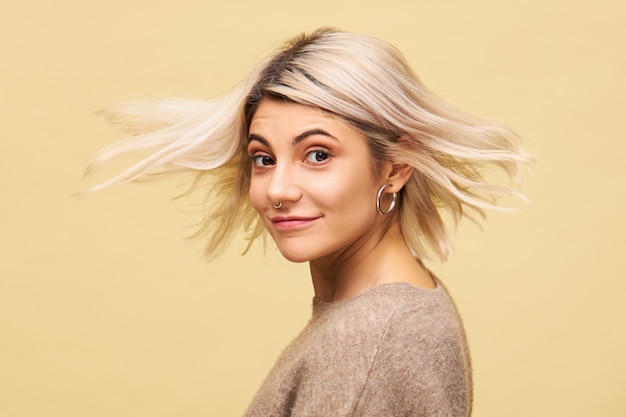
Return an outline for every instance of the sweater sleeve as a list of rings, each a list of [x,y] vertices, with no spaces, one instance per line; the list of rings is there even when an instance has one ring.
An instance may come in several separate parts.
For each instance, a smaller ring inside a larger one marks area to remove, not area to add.
[[[425,417],[468,417],[471,413],[471,374],[464,332],[457,316],[449,311],[396,311],[390,321],[383,336],[353,416],[366,417],[396,417],[400,416]]]

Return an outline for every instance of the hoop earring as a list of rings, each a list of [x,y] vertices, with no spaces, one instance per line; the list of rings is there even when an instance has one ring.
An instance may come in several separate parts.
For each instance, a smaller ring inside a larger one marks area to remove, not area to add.
[[[376,204],[377,210],[381,215],[385,215],[391,212],[394,208],[396,204],[397,200],[397,192],[393,192],[392,199],[391,203],[386,211],[381,210],[381,198],[386,187],[392,185],[391,183],[387,183],[380,188],[377,195]]]
[[[272,206],[276,209],[280,209],[282,207],[283,203],[283,201],[280,201],[278,205],[276,205],[272,203]]]

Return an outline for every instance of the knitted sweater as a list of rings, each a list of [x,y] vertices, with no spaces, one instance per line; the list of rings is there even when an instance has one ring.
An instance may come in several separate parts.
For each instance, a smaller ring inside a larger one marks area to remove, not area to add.
[[[244,417],[371,417],[430,416],[464,417],[471,415],[472,387],[470,363],[467,344],[463,328],[455,306],[442,283],[436,280],[437,288],[433,290],[419,288],[407,283],[392,283],[380,285],[354,298],[329,304],[314,298],[312,319],[298,337],[285,349],[245,413]]]

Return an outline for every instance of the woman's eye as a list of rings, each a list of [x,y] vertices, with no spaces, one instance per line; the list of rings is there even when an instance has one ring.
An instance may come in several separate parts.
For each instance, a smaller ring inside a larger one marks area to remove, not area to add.
[[[328,151],[320,150],[315,150],[308,152],[306,155],[306,161],[314,164],[318,164],[325,161],[330,157],[330,153]]]
[[[269,166],[274,164],[274,160],[270,157],[266,155],[253,155],[249,157],[252,162],[252,164],[258,167],[264,167]]]

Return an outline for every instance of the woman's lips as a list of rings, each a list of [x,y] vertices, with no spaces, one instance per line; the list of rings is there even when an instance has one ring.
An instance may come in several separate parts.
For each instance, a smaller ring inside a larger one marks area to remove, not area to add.
[[[310,217],[288,216],[277,216],[270,219],[275,228],[279,230],[290,230],[302,228],[307,226],[318,220],[322,216],[316,217]]]

